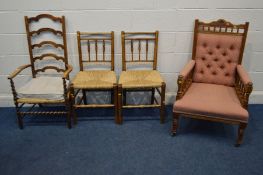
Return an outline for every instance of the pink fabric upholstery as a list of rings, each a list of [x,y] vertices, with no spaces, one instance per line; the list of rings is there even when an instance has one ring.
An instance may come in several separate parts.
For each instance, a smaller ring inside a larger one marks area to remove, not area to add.
[[[237,67],[239,57],[242,40],[242,36],[225,35],[213,34],[209,34],[199,33],[197,37],[196,56],[195,61],[196,59],[196,64],[193,79],[194,82],[210,83],[230,86],[234,86],[235,79],[236,65]]]
[[[252,85],[252,82],[248,74],[242,65],[238,65],[237,68],[237,72],[239,76],[241,79],[241,80],[244,84],[248,84],[251,83]]]
[[[188,63],[183,69],[180,73],[180,75],[184,77],[188,76],[188,75],[194,67],[195,65],[195,60],[190,60]]]
[[[241,105],[238,98],[236,93],[234,87],[230,87],[228,86],[211,84],[201,83],[192,83],[188,90],[182,99],[178,100],[174,103],[173,110],[175,112],[183,112],[195,114],[204,114],[206,115],[224,118],[233,119],[239,120],[247,122],[248,118],[248,112]]]

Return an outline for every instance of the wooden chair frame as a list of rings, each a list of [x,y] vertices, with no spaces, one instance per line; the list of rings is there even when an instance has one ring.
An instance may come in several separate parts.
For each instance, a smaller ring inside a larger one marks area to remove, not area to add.
[[[215,21],[209,23],[201,22],[197,19],[195,20],[194,37],[192,55],[192,60],[195,60],[197,40],[198,33],[211,33],[227,35],[236,35],[243,36],[241,47],[238,64],[240,65],[242,62],[243,54],[245,46],[249,23],[241,24],[236,25],[222,19]],[[239,125],[238,132],[238,137],[236,142],[236,146],[239,146],[242,142],[245,129],[248,123],[243,121],[237,120],[229,119],[206,115],[200,115],[192,113],[178,112],[174,112],[173,115],[172,131],[171,129],[172,136],[175,136],[177,131],[179,120],[179,116],[181,115],[185,117],[196,119],[206,120],[216,122],[220,122],[224,123],[229,124]],[[251,94],[253,87],[253,83],[245,84],[241,81],[238,73],[236,73],[235,89],[241,104],[246,110],[248,106],[249,95]],[[176,99],[177,100],[181,99],[187,91],[190,86],[191,86],[194,67],[189,74],[185,77],[179,75],[177,80],[178,88]]]
[[[49,14],[41,14],[35,17],[24,17],[25,21],[26,31],[27,35],[28,47],[30,58],[31,64],[24,65],[17,68],[13,73],[9,75],[8,79],[10,80],[12,93],[17,115],[18,123],[20,129],[23,129],[23,117],[26,115],[66,115],[67,119],[67,124],[68,128],[71,128],[71,108],[69,96],[69,92],[66,81],[69,79],[69,74],[72,70],[72,66],[68,65],[67,43],[66,41],[65,16],[60,17],[56,17]],[[18,74],[26,68],[31,68],[33,78],[36,78],[36,76],[39,72],[43,72],[48,69],[52,69],[58,72],[63,72],[62,81],[63,79],[64,96],[64,100],[38,100],[27,98],[18,98],[17,93],[15,86],[14,79]],[[41,28],[36,31],[30,31],[30,22],[36,22],[44,18],[54,21],[52,22],[57,22],[61,23],[62,31],[58,31],[51,28]],[[58,44],[52,41],[43,41],[37,44],[32,44],[32,38],[36,35],[40,35],[44,32],[48,32],[57,35],[61,36],[62,40],[63,40],[63,44]],[[65,64],[65,69],[61,69],[55,66],[46,66],[40,69],[36,69],[34,64],[36,60],[42,60],[47,57],[52,57],[57,60],[62,60]],[[40,56],[34,56],[33,51],[35,47],[41,47],[45,45],[49,45],[55,48],[61,48],[64,52],[64,56],[57,56],[56,54],[50,53],[44,54]],[[41,108],[43,104],[57,104],[65,106],[66,110],[64,111],[32,111],[32,109],[38,104]],[[23,104],[32,104],[32,107],[27,111],[22,111]]]
[[[86,63],[95,64],[110,64],[111,68],[111,71],[114,71],[114,33],[113,31],[109,32],[83,32],[77,31],[77,38],[79,57],[79,61],[80,71],[84,71],[83,63],[86,62]],[[90,88],[80,89],[74,88],[74,84],[71,84],[71,96],[73,107],[73,116],[74,124],[77,124],[77,118],[76,109],[83,108],[109,108],[114,107],[115,111],[115,122],[118,123],[117,114],[117,83],[115,83],[112,88],[106,88],[108,89],[103,88],[89,89]],[[87,104],[86,92],[88,91],[111,91],[111,104]],[[110,41],[111,45],[111,60],[106,60],[105,57],[105,43],[106,41]],[[81,41],[84,41],[83,40],[87,41],[88,51],[88,60],[83,60],[82,49],[81,45],[82,47]],[[96,54],[95,60],[92,60],[90,55],[91,51],[90,49],[91,49],[90,41],[94,41],[95,43],[95,56]],[[102,60],[98,58],[98,42],[100,42],[100,40],[103,44],[103,49],[102,54],[103,56]],[[82,92],[82,96],[80,100],[76,103],[75,102],[78,95],[81,90]],[[80,103],[84,102],[84,104]]]
[[[158,43],[159,31],[151,32],[126,32],[122,31],[121,33],[122,49],[122,71],[126,71],[127,69],[127,64],[132,63],[152,63],[152,69],[155,70],[157,69],[158,46]],[[136,108],[159,108],[160,110],[160,123],[164,123],[165,119],[165,93],[166,85],[163,81],[160,87],[151,87],[131,88],[127,89],[122,86],[122,84],[118,84],[118,116],[119,124],[123,123],[122,109]],[[126,102],[126,96],[127,92],[133,92],[135,91],[139,91],[137,92],[144,91],[150,91],[151,93],[151,104],[141,105],[128,105]],[[154,51],[153,60],[148,59],[148,42],[150,41],[154,41]],[[126,55],[126,41],[130,40],[131,46],[131,50],[132,58],[131,60],[127,60]],[[141,59],[141,41],[145,41],[146,43],[145,53],[146,55],[146,59],[144,60]],[[138,60],[134,58],[134,51],[133,42],[136,42],[134,41],[139,41],[138,48],[138,52],[139,56]],[[155,91],[157,91],[160,96],[160,104],[155,97]],[[136,36],[139,35],[139,37],[129,37],[132,36]],[[149,37],[145,37],[145,35],[147,36]]]

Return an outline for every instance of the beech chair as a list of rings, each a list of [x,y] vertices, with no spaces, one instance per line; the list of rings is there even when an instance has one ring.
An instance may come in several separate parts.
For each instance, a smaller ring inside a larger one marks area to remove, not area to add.
[[[120,75],[118,86],[118,116],[120,125],[123,121],[122,110],[128,108],[160,108],[160,122],[164,124],[165,118],[165,89],[166,85],[163,79],[158,71],[156,70],[157,66],[158,42],[158,38],[159,32],[127,32],[121,31],[122,43],[122,71]],[[151,91],[151,97],[150,104],[127,104],[126,99],[126,93],[134,91]],[[128,70],[129,66],[135,65],[137,64],[147,64],[151,66],[150,70],[143,69],[137,70],[132,69]],[[155,90],[160,94],[160,100],[155,99]],[[152,54],[150,48],[152,48]]]
[[[244,132],[248,122],[249,114],[247,110],[249,97],[252,90],[252,83],[247,72],[245,70],[241,64],[248,30],[249,23],[236,25],[221,19],[208,23],[198,21],[200,20],[195,20],[194,38],[192,54],[192,60],[183,68],[178,77],[178,90],[175,102],[173,108],[173,116],[172,135],[176,134],[178,126],[179,116],[189,117],[194,119],[198,119],[231,124],[239,125],[238,132],[238,137],[235,145],[238,146],[242,143]]]
[[[71,93],[73,105],[73,115],[74,123],[77,124],[77,118],[76,109],[83,108],[101,108],[114,107],[115,111],[115,122],[118,123],[117,116],[117,80],[116,75],[114,71],[114,32],[96,33],[81,32],[77,31],[77,37],[79,56],[79,60],[80,72],[76,75],[72,81],[71,86]],[[93,104],[87,103],[87,96],[86,92],[90,92],[91,91],[110,91],[111,100],[110,104]],[[81,98],[77,99],[76,96],[81,96]],[[79,93],[82,92],[82,94]]]
[[[64,16],[60,17],[56,17],[49,14],[41,14],[35,17],[24,17],[26,29],[29,53],[30,57],[30,64],[24,65],[17,68],[8,78],[10,80],[13,97],[16,110],[19,128],[23,130],[23,117],[26,115],[66,115],[68,128],[71,128],[71,121],[70,117],[71,113],[70,104],[68,84],[69,74],[72,70],[72,66],[68,65],[67,46],[66,39],[65,18]],[[25,83],[20,87],[16,89],[14,78],[26,68],[31,68],[32,75],[32,79]],[[45,110],[32,110],[38,104],[41,108],[45,104],[56,104],[64,106],[66,109],[53,111]],[[42,20],[47,20],[53,24],[57,25],[62,29],[58,30],[47,27],[42,27],[32,31],[32,25],[40,24]],[[60,44],[50,40],[47,40],[46,33],[58,38]],[[24,104],[30,104],[33,106],[28,110],[23,110]],[[54,53],[46,52],[51,49]],[[53,73],[49,71],[53,69]],[[63,55],[58,55],[59,52]]]

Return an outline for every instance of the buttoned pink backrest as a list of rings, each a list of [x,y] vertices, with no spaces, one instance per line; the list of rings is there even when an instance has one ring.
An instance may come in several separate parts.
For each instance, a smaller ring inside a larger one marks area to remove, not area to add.
[[[234,86],[236,69],[239,59],[242,43],[242,36],[238,35],[230,35],[207,33],[197,33],[196,54],[196,58],[195,56],[196,63],[193,77],[193,81],[196,82],[206,83],[217,84],[221,85]]]

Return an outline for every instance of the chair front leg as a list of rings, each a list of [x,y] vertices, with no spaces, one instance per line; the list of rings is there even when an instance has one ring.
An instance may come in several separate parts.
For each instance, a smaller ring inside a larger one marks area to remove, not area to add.
[[[74,89],[71,85],[70,91],[70,95],[71,109],[72,111],[71,112],[73,120],[74,125],[78,124],[77,123],[77,116],[75,108],[75,98]]]
[[[179,123],[179,114],[177,113],[173,113],[173,117],[172,128],[171,135],[174,136],[176,135]]]
[[[19,112],[18,105],[19,104],[16,104],[16,108],[17,120],[19,128],[22,129],[24,128],[23,123],[23,115]]]
[[[162,125],[165,121],[165,93],[166,85],[163,81],[161,88],[161,102],[160,106],[161,104],[160,109],[160,123],[162,123]]]
[[[125,105],[127,104],[127,100],[126,96],[127,98],[127,93],[126,89],[123,89],[122,93],[123,95],[123,100],[122,104]]]
[[[245,128],[246,130],[247,123],[240,123],[239,125],[238,132],[238,136],[237,141],[235,146],[237,147],[240,146],[243,140],[244,134]]]
[[[118,87],[116,83],[115,85],[114,83],[113,88],[111,95],[112,103],[114,103],[115,120],[115,123],[118,124],[120,123],[118,113],[118,108],[119,110],[118,105]]]
[[[18,104],[17,99],[18,99],[17,97],[17,93],[16,91],[14,82],[12,78],[8,79],[10,80],[11,90],[12,90],[13,98],[16,109],[17,119],[18,125],[20,129],[23,129],[23,115],[20,114],[22,113],[20,113]]]
[[[65,106],[66,104],[67,112],[66,116],[67,114],[66,118],[67,116],[67,126],[70,130],[72,126],[71,123],[72,106],[70,100],[67,100]]]
[[[123,98],[122,100],[122,95],[123,91],[122,86],[123,85],[119,84],[117,90],[118,88],[118,106],[117,104],[118,108],[118,123],[121,124],[122,124],[123,120],[122,111],[123,100],[122,102]]]
[[[155,88],[152,88],[151,91],[151,104],[154,104],[155,94]]]
[[[66,110],[67,126],[70,130],[72,126],[71,127],[71,122],[72,106],[71,99],[70,88],[69,91],[65,92],[66,93],[65,96],[65,106]]]
[[[83,99],[85,106],[87,103],[87,101],[86,90],[83,89],[82,91]]]

